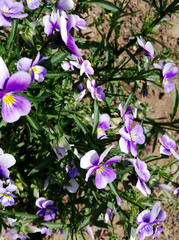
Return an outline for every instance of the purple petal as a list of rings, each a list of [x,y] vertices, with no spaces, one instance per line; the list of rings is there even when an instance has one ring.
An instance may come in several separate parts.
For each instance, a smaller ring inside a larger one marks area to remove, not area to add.
[[[29,86],[31,82],[31,78],[29,74],[25,72],[21,71],[19,72],[17,72],[12,75],[9,79],[6,85],[5,89],[5,93],[7,93],[11,92],[16,93],[24,90]]]
[[[43,17],[43,23],[45,27],[44,31],[47,35],[51,35],[52,34],[54,29],[53,25],[50,21],[50,17],[51,16],[47,15]]]
[[[0,166],[0,176],[5,178],[9,178],[10,173],[8,169],[2,166]]]
[[[4,26],[7,27],[11,27],[12,23],[11,25],[11,19],[10,18],[3,15],[1,11],[0,12],[0,27]]]
[[[15,164],[16,162],[15,158],[10,154],[4,154],[0,155],[0,166],[4,167],[5,168],[9,168]]]
[[[161,146],[160,149],[160,153],[166,155],[170,156],[171,154],[171,153],[170,149],[167,149],[163,146]]]
[[[165,184],[160,184],[158,185],[153,185],[153,187],[156,187],[163,190],[169,191],[173,191],[173,188]]]
[[[132,140],[138,144],[144,144],[145,140],[145,137],[143,133],[143,129],[141,125],[135,125],[133,129],[131,130],[131,134]]]
[[[4,206],[5,207],[14,205],[15,202],[12,196],[8,195],[5,195],[2,199],[1,203],[3,207]]]
[[[150,222],[154,222],[152,221],[156,220],[157,217],[160,211],[160,204],[161,206],[160,202],[157,202],[153,207],[151,212],[150,221]]]
[[[42,208],[42,203],[46,201],[47,200],[43,197],[41,197],[37,199],[35,203],[36,206],[40,208]]]
[[[143,211],[137,216],[136,220],[138,224],[145,222],[146,221],[148,223],[150,219],[150,210],[145,210]],[[148,221],[146,221],[146,219],[148,219]],[[145,221],[144,220],[145,219]]]
[[[87,182],[89,178],[97,169],[101,169],[100,168],[99,166],[93,166],[95,167],[91,167],[86,174],[85,182],[86,180]]]
[[[153,58],[154,50],[154,49],[152,45],[148,40],[145,46],[145,50],[149,53],[149,58]]]
[[[27,0],[27,5],[29,9],[33,10],[39,7],[40,3],[39,4],[39,0],[29,0],[31,1]]]
[[[139,37],[141,38],[137,37],[137,41],[139,45],[143,48],[145,47],[144,41],[143,40],[141,36]]]
[[[75,45],[75,41],[71,35],[68,35],[68,36],[67,40],[66,45],[69,49],[71,51],[78,57],[81,57],[83,55],[80,51],[76,44]]]
[[[179,194],[179,187],[176,189],[175,190],[173,193],[174,194]]]
[[[76,193],[79,187],[79,185],[76,180],[72,178],[73,179],[70,179],[68,183],[70,184],[68,185],[64,185],[64,186],[67,190],[68,192],[72,193]]]
[[[120,156],[115,156],[111,158],[109,160],[103,164],[104,165],[108,165],[112,164],[116,162],[119,162],[120,161],[122,157]]]
[[[177,75],[178,71],[177,67],[173,67],[173,63],[166,63],[163,69],[163,73],[162,71],[164,77],[168,79],[175,77]]]
[[[157,226],[155,230],[155,232],[153,236],[154,239],[158,238],[160,234],[163,230],[162,226]]]
[[[0,89],[4,90],[4,85],[7,79],[10,77],[9,72],[5,63],[3,59],[2,58],[1,56],[0,59]]]
[[[130,147],[131,151],[131,154],[135,157],[136,157],[138,153],[137,152],[136,148],[132,140],[131,142],[131,149]]]
[[[102,167],[96,171],[95,182],[96,187],[99,189],[105,188],[107,184],[113,182],[116,178],[116,174],[112,168],[106,167]]]
[[[122,127],[119,131],[119,133],[122,137],[123,138],[126,140],[130,141],[131,140],[130,136],[126,131],[125,127]]]
[[[74,5],[74,4],[73,0],[59,0],[57,4],[57,9],[62,10],[69,10],[73,9]]]
[[[127,140],[125,140],[122,136],[119,141],[119,144],[121,151],[127,154],[129,153],[130,146],[130,142]]]
[[[25,58],[21,58],[17,63],[17,67],[18,71],[23,71],[27,72],[31,67],[32,63],[32,60],[30,58],[24,57]]]
[[[31,105],[29,101],[25,98],[21,96],[10,94],[6,94],[3,98],[1,112],[2,117],[6,122],[11,123],[17,121],[21,116],[25,116],[26,115],[30,112],[31,108]]]
[[[100,155],[99,162],[100,164],[102,162],[109,152],[113,147],[113,145],[109,147]]]
[[[167,136],[168,135],[163,135],[162,138],[163,141],[161,141],[162,145],[163,145],[167,147],[172,148],[174,149],[176,146],[176,142],[172,139]]]
[[[164,78],[163,83],[164,90],[167,94],[168,93],[173,90],[174,86],[173,82],[172,82],[169,80]]]
[[[175,158],[179,160],[179,154],[177,153],[171,148],[170,150],[172,154]]]
[[[17,186],[16,186],[12,184],[11,184],[7,187],[6,188],[7,192],[12,192],[17,190]]]
[[[91,228],[88,224],[86,227],[86,230],[89,235],[93,240],[94,238],[94,236]]]
[[[138,178],[138,181],[136,186],[139,191],[145,196],[146,196],[146,198],[148,193],[150,196],[151,192],[151,191],[146,184],[145,181],[141,180],[143,179]]]
[[[156,220],[156,222],[164,222],[167,216],[166,212],[164,210],[160,210],[158,216]]]
[[[95,150],[92,150],[88,152],[81,158],[80,163],[80,167],[84,169],[88,169],[96,165],[98,165],[99,161],[99,156]]]
[[[135,170],[136,172],[139,177],[145,181],[148,181],[150,178],[150,174],[147,168],[147,164],[139,159],[138,157],[134,166],[135,168]]]
[[[42,208],[46,208],[53,205],[55,203],[51,200],[46,200],[48,201],[44,201],[41,205],[42,205]]]
[[[141,230],[143,231],[141,231],[139,236],[139,240],[143,240],[146,238],[144,237],[151,236],[153,233],[153,226],[151,225],[147,225],[146,227]]]

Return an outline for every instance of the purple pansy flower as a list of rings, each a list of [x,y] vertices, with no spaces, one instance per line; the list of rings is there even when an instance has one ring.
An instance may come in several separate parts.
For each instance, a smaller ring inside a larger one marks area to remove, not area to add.
[[[151,59],[155,58],[153,57],[154,53],[154,49],[152,45],[149,41],[145,42],[147,43],[145,44],[141,36],[140,38],[138,37],[137,36],[137,41],[140,46],[145,52],[150,59]]]
[[[11,18],[16,18],[20,19],[28,16],[28,14],[27,13],[21,14],[20,13],[23,9],[23,4],[19,3],[20,2],[15,2],[11,0],[1,0],[0,3],[0,27],[5,26],[11,26]]]
[[[74,5],[74,4],[73,0],[59,0],[57,4],[57,9],[62,10],[69,10],[73,9]]]
[[[179,154],[177,154],[174,150],[175,147],[176,149],[176,144],[174,140],[170,138],[166,135],[163,135],[162,138],[159,138],[160,142],[163,145],[160,148],[160,153],[166,155],[170,156],[171,155],[172,155],[177,159],[179,160]]]
[[[144,237],[151,236],[153,233],[153,226],[155,223],[162,222],[166,219],[166,212],[160,209],[160,202],[157,202],[153,207],[151,211],[149,210],[145,210],[143,211],[137,216],[136,221],[139,226],[138,227],[136,231],[136,234],[140,233],[139,238],[139,240],[142,240],[146,238]]]
[[[71,164],[70,168],[67,164],[66,169],[67,173],[69,173],[69,175],[71,178],[75,178],[79,173],[78,169],[76,168],[73,160],[72,159]]]
[[[88,152],[81,158],[80,163],[80,167],[88,170],[85,180],[88,181],[89,177],[96,171],[95,182],[96,187],[99,189],[105,188],[109,182],[110,183],[113,182],[116,178],[116,174],[114,170],[111,168],[105,166],[108,165],[112,164],[121,160],[121,157],[119,156],[115,156],[110,159],[104,163],[103,164],[101,163],[105,158],[106,156],[113,146],[110,146],[99,156],[97,152],[94,150],[92,150]]]
[[[137,187],[139,191],[147,197],[147,194],[151,194],[151,190],[150,189],[146,184],[147,180],[148,182],[150,178],[150,173],[147,168],[147,164],[139,159],[139,158],[135,159],[128,159],[128,161],[130,161],[133,165],[135,169],[135,171],[137,174],[138,179],[136,187]]]
[[[0,180],[0,201],[2,205],[3,206],[5,207],[14,205],[15,202],[14,199],[15,198],[17,197],[13,194],[11,193],[17,190],[17,186],[16,186],[12,183],[15,183],[11,180],[5,182]],[[8,186],[4,188],[3,186],[4,184],[7,185],[8,183]]]
[[[37,208],[38,207],[42,209],[40,210],[35,214],[39,216],[44,216],[44,221],[49,221],[55,218],[56,216],[55,210],[56,211],[59,209],[55,207],[53,207],[51,206],[55,203],[51,200],[47,200],[43,197],[41,197],[37,199],[35,205],[36,203]]]
[[[176,189],[175,189],[173,193],[178,195],[177,201],[179,201],[179,187]]]
[[[40,57],[40,52],[38,52],[36,57],[34,61],[32,61],[32,59],[25,57],[21,58],[17,63],[17,67],[18,71],[20,71],[29,72],[31,75],[31,80],[34,84],[35,79],[36,80],[40,82],[42,82],[43,81],[45,76],[47,72],[47,71],[44,67],[37,65],[43,60],[47,58],[43,57]]]
[[[2,149],[0,147],[0,176],[5,178],[9,178],[10,173],[8,169],[9,168],[15,164],[16,162],[15,158],[10,154],[4,154]]]
[[[105,98],[105,95],[103,91],[103,88],[100,86],[96,87],[95,85],[96,85],[94,78],[91,82],[88,78],[87,83],[87,87],[89,91],[90,92],[93,99],[96,97],[98,100],[99,101],[103,101],[101,100]]]
[[[166,63],[163,68],[162,73],[164,79],[163,80],[164,91],[167,93],[168,93],[173,90],[174,86],[173,82],[169,81],[171,80],[168,80],[176,76],[178,72],[178,68],[176,66],[175,67],[173,63]]]
[[[76,30],[78,31],[80,29],[86,29],[85,24],[86,26],[86,21],[78,16],[78,15],[71,14],[69,17],[68,23],[68,27],[66,27],[71,29],[72,27]]]
[[[125,127],[122,127],[119,131],[119,135],[120,133],[121,137],[119,141],[119,144],[121,151],[127,154],[129,153],[129,150],[131,150],[131,154],[135,157],[137,156],[137,151],[135,145],[136,144],[144,144],[145,140],[145,137],[143,133],[143,129],[141,125],[135,125],[133,129],[131,130],[130,122],[131,122],[129,118],[128,118],[125,123]]]
[[[15,73],[11,76],[10,77],[9,72],[5,63],[1,57],[0,58],[0,99],[2,99],[2,103],[1,114],[4,121],[11,123],[16,121],[22,116],[26,115],[30,112],[31,108],[31,105],[29,101],[25,98],[15,94],[22,91],[26,89],[29,85],[31,81],[31,76],[27,73],[22,71]]]
[[[26,0],[28,8],[32,10],[33,10],[39,7],[40,3],[39,0]]]
[[[103,139],[107,138],[106,132],[109,128],[110,130],[110,116],[107,114],[99,114],[99,123],[97,129],[97,138]],[[94,115],[92,115],[92,118],[94,118]]]

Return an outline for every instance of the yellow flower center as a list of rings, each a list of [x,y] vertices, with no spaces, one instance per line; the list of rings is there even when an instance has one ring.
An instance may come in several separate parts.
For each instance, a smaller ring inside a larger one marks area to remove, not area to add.
[[[15,100],[12,94],[5,94],[4,98],[3,99],[3,100],[7,106],[9,106],[15,102]]]
[[[35,66],[33,67],[32,68],[34,72],[34,75],[41,73],[41,69],[39,69],[39,68]]]
[[[97,168],[97,173],[98,173],[102,172],[104,168],[102,167],[98,169]]]
[[[134,135],[131,131],[131,137],[133,141],[134,139]]]
[[[98,133],[101,133],[101,128],[99,128],[97,129]]]
[[[167,84],[167,77],[164,82],[164,84]]]

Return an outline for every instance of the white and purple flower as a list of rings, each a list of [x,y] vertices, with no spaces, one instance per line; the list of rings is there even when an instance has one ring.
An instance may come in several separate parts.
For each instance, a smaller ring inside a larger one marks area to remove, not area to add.
[[[15,2],[11,0],[1,0],[0,3],[0,27],[5,26],[10,27],[12,25],[11,22],[11,18],[15,18],[19,19],[27,17],[29,15],[26,13],[22,14],[19,12],[23,11],[23,4],[19,3],[20,2]]]
[[[164,90],[167,94],[168,93],[173,90],[174,86],[174,83],[169,80],[170,79],[176,76],[178,72],[178,68],[172,63],[166,63],[163,68],[162,72],[163,78],[163,84]]]
[[[15,202],[14,199],[15,198],[17,197],[13,194],[11,193],[17,190],[17,186],[15,186],[13,181],[9,179],[5,182],[0,180],[0,201],[2,205],[3,206],[5,207],[14,205]],[[3,185],[8,185],[5,187],[3,187]]]
[[[177,159],[179,160],[179,154],[174,151],[176,150],[174,150],[176,147],[176,142],[172,139],[167,136],[168,135],[163,135],[162,138],[159,138],[160,142],[163,145],[160,148],[160,153],[166,155],[170,156],[171,155],[172,155]]]
[[[173,193],[178,195],[177,201],[179,201],[179,187],[176,189],[175,189]]]
[[[49,221],[53,219],[55,219],[56,215],[55,211],[59,210],[57,209],[59,208],[53,207],[51,206],[55,203],[51,200],[47,200],[43,197],[41,197],[37,199],[35,203],[37,207],[41,208],[41,210],[39,210],[36,214],[36,215],[41,216],[45,217],[44,218],[44,221]]]
[[[5,63],[1,57],[0,58],[0,99],[2,99],[2,103],[1,112],[2,117],[6,122],[11,123],[17,121],[21,116],[25,116],[29,113],[31,109],[31,105],[29,101],[25,98],[15,94],[24,90],[29,86],[31,82],[31,78],[29,74],[23,71],[20,71],[15,73],[11,76],[10,77],[9,72]]]
[[[107,114],[99,114],[99,123],[97,129],[97,138],[100,139],[98,138],[102,139],[107,138],[106,131],[110,129],[110,116]]]
[[[94,150],[92,150],[88,152],[81,158],[80,163],[80,167],[88,170],[85,180],[88,181],[89,177],[96,171],[95,182],[95,184],[98,189],[102,189],[106,187],[108,183],[109,183],[113,182],[116,178],[116,174],[114,170],[111,168],[105,166],[121,161],[121,157],[119,156],[115,156],[110,159],[104,163],[102,163],[108,153],[112,148],[114,146],[110,146],[99,156],[97,152]]]
[[[155,57],[153,57],[154,53],[154,49],[152,45],[149,41],[145,42],[147,43],[145,44],[141,36],[140,38],[138,37],[137,36],[137,41],[140,46],[151,60],[152,59]]]
[[[153,226],[155,223],[164,222],[164,221],[166,218],[166,212],[160,209],[160,202],[157,202],[153,207],[151,211],[149,210],[145,210],[143,211],[137,216],[136,221],[139,226],[138,227],[136,231],[136,234],[140,233],[139,237],[139,240],[144,240],[145,238],[145,237],[153,235]],[[161,231],[161,229],[156,229],[155,233],[154,234],[154,238],[158,237],[158,236]]]
[[[135,171],[137,174],[138,179],[136,187],[137,187],[139,191],[147,197],[147,194],[151,195],[151,191],[150,189],[146,184],[147,180],[148,182],[150,178],[150,173],[147,168],[147,164],[139,159],[139,158],[135,159],[128,159],[128,161],[130,161],[133,165],[135,169]]]
[[[96,87],[96,84],[94,78],[91,82],[88,78],[87,83],[87,87],[89,91],[90,92],[93,99],[95,99],[95,96],[98,100],[99,101],[103,101],[101,100],[105,98],[105,93],[104,95],[103,88],[100,86]]]
[[[34,61],[32,59],[25,57],[21,58],[17,63],[17,67],[18,71],[20,71],[29,72],[31,76],[31,81],[34,83],[35,80],[42,82],[44,79],[47,72],[47,70],[43,67],[39,65],[38,64],[43,60],[47,58],[43,57],[40,57],[40,52],[38,52],[36,57]]]
[[[69,10],[73,9],[74,5],[74,4],[73,0],[59,0],[57,4],[57,9],[62,10]]]
[[[125,123],[125,127],[122,127],[119,131],[119,135],[120,133],[121,137],[119,141],[119,144],[121,151],[127,154],[129,153],[129,150],[131,150],[131,154],[135,157],[136,157],[138,153],[137,152],[135,145],[138,144],[144,144],[145,140],[145,137],[143,133],[143,129],[141,125],[135,125],[133,129],[131,131],[131,127],[130,125],[131,121],[128,117]]]

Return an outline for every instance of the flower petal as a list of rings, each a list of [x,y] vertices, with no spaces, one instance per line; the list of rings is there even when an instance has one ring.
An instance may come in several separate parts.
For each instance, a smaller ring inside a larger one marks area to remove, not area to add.
[[[40,208],[42,208],[42,203],[46,201],[47,200],[43,197],[41,197],[37,199],[35,203],[36,206]]]
[[[10,154],[4,154],[0,155],[0,166],[2,166],[6,168],[9,168],[15,164],[16,162],[15,158]]]
[[[100,155],[99,162],[100,163],[101,163],[107,155],[109,151],[113,148],[113,145],[109,147]]]
[[[88,169],[96,165],[98,165],[99,161],[99,156],[95,150],[92,150],[88,152],[81,158],[80,163],[80,167],[84,169]]]
[[[62,10],[69,10],[73,9],[74,5],[74,4],[73,0],[59,0],[57,4],[57,9]]]
[[[1,56],[0,58],[0,89],[4,90],[4,85],[7,79],[10,77],[8,69],[3,59],[2,58]]]
[[[116,175],[115,171],[111,168],[107,167],[103,167],[103,165],[101,168],[96,171],[95,182],[96,187],[99,189],[105,188],[107,184],[112,182],[116,179]]]
[[[5,88],[5,92],[7,93],[11,92],[16,93],[24,90],[30,85],[31,81],[31,76],[27,73],[23,71],[19,71],[21,72],[17,72],[12,75],[9,79],[7,83]]]
[[[27,72],[31,67],[32,63],[32,60],[30,58],[24,57],[20,59],[17,63],[17,67],[18,71],[23,71]]]
[[[5,103],[5,100],[4,100],[7,94],[6,94],[4,98],[3,97],[1,112],[2,117],[4,120],[5,121],[11,123],[17,121],[21,116],[25,116],[26,115],[30,112],[31,108],[31,105],[29,101],[25,98],[21,96],[16,95],[12,95],[13,99],[13,102],[7,103]]]

